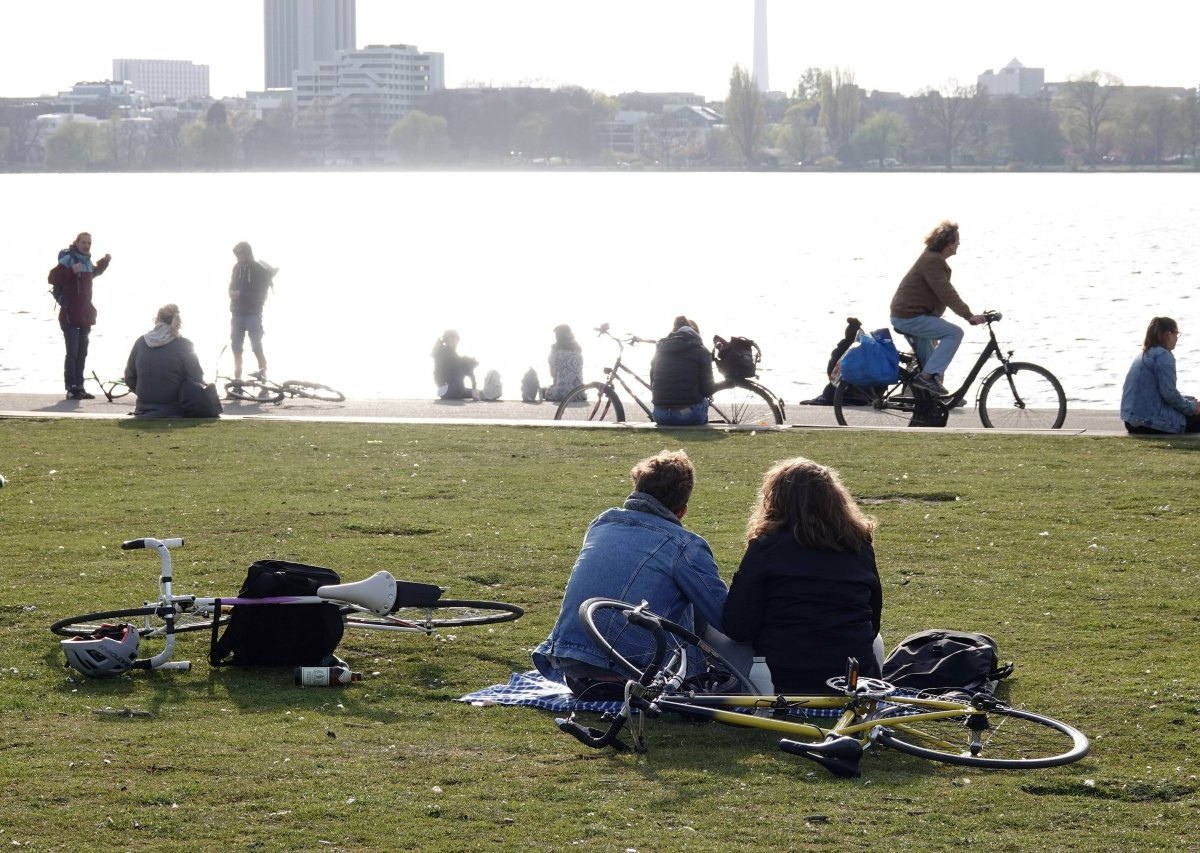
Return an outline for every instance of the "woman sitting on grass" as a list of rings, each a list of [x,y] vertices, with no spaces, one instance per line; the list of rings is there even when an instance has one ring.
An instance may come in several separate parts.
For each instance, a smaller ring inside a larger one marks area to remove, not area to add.
[[[1142,353],[1131,365],[1123,387],[1120,415],[1129,434],[1175,434],[1200,432],[1200,405],[1195,398],[1181,394],[1176,386],[1176,362],[1173,353],[1181,334],[1176,321],[1168,317],[1156,317],[1151,320],[1145,336]]]
[[[134,416],[146,418],[174,418],[188,416],[180,400],[185,383],[203,384],[203,374],[191,340],[180,336],[181,320],[178,306],[172,303],[162,306],[155,317],[153,329],[138,338],[131,349],[124,373],[124,381],[137,398]]]
[[[733,580],[724,610],[725,633],[733,640],[753,644],[754,654],[766,657],[775,691],[787,693],[826,692],[826,679],[845,673],[847,656],[857,657],[862,676],[880,677],[883,648],[879,635],[883,595],[872,546],[875,521],[862,513],[834,470],[800,457],[778,463],[766,473],[747,529],[748,547]]]

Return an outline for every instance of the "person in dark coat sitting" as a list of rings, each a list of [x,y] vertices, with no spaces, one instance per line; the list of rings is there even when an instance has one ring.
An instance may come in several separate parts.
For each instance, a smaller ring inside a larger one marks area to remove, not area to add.
[[[827,692],[826,680],[844,673],[848,656],[858,658],[861,675],[880,678],[883,654],[881,632],[882,590],[872,545],[874,520],[864,515],[842,483],[836,471],[799,456],[779,463],[766,473],[747,530],[748,547],[733,579],[724,610],[724,632],[733,640],[752,644],[756,655],[766,657],[775,690],[784,693]]]
[[[700,338],[698,324],[682,315],[675,318],[671,334],[658,341],[651,365],[650,374],[653,406],[652,417],[656,424],[674,426],[707,424],[709,400],[715,389],[711,353]]]

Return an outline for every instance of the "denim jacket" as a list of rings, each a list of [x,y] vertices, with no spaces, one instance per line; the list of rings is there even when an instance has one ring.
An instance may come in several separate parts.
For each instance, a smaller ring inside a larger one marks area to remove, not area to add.
[[[584,600],[600,596],[636,603],[646,600],[654,613],[690,629],[694,628],[693,611],[717,630],[723,629],[722,614],[728,590],[720,577],[710,547],[702,537],[685,529],[677,517],[659,501],[646,493],[634,492],[626,500],[623,507],[606,510],[591,523],[567,584],[559,617],[549,637],[532,652],[533,664],[545,677],[562,682],[562,673],[549,657],[567,658],[604,669],[612,669],[605,655],[594,645],[577,613]],[[635,662],[654,647],[647,632],[635,629],[614,643],[623,656]]]
[[[1174,354],[1162,347],[1154,346],[1133,361],[1124,383],[1120,411],[1121,420],[1134,426],[1144,426],[1163,432],[1182,433],[1185,428],[1188,414],[1192,412],[1193,406],[1176,388],[1176,364]]]

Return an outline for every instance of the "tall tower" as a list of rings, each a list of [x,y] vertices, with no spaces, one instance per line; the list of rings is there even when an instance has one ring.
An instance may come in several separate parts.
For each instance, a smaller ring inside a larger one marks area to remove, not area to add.
[[[334,61],[339,50],[353,50],[356,45],[356,0],[264,0],[264,47],[265,87],[270,88],[291,88],[296,71],[311,71],[317,62]]]
[[[754,47],[752,79],[759,91],[766,93],[769,89],[767,29],[767,0],[755,0]]]

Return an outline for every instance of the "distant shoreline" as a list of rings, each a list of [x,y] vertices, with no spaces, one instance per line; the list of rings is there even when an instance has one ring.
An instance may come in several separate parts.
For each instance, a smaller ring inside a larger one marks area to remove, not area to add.
[[[628,166],[568,164],[547,165],[531,164],[458,164],[450,166],[413,168],[394,165],[372,165],[325,167],[303,166],[263,168],[195,169],[76,170],[68,174],[247,174],[296,173],[312,174],[358,172],[469,173],[474,172],[535,173],[562,172],[633,173],[776,173],[799,174],[986,174],[1122,174],[1127,173],[1200,174],[1200,168],[1184,165],[1149,166],[1145,165],[1108,165],[1096,167],[1033,167],[1017,165],[936,167],[901,166],[886,168],[831,168],[786,166],[753,168],[736,168],[728,166],[673,166],[638,165]],[[0,174],[67,174],[63,172],[37,168],[17,168],[0,164]]]

